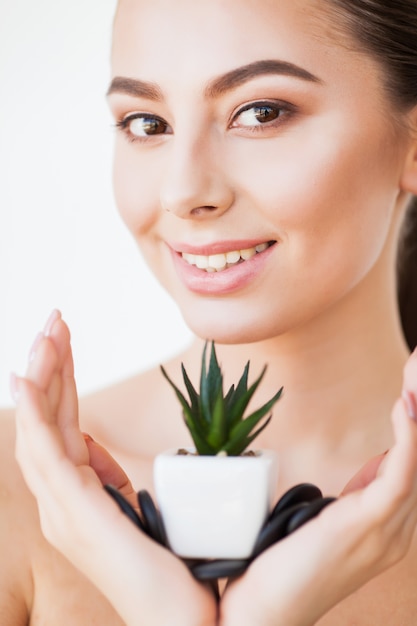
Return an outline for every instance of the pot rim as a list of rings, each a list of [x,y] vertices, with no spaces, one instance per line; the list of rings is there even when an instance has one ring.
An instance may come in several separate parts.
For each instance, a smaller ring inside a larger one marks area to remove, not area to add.
[[[195,448],[191,446],[182,446],[184,447],[171,448],[161,452],[156,455],[155,459],[159,457],[175,459],[188,462],[200,462],[204,459],[204,462],[220,462],[234,462],[238,461],[242,462],[258,460],[264,460],[275,459],[278,457],[278,453],[274,450],[265,448],[253,449],[256,455],[248,455],[228,456],[189,454],[179,454],[178,450],[185,450],[189,452],[195,453]]]

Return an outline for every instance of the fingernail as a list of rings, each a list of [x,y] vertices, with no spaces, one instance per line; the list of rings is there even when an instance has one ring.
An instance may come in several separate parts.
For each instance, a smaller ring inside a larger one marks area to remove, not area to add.
[[[58,309],[54,309],[51,313],[46,322],[43,331],[44,336],[49,336],[56,321],[61,315],[60,311]]]
[[[40,343],[44,336],[43,332],[39,332],[35,338],[34,342],[33,343],[29,352],[29,362],[33,361],[36,355],[37,349]]]
[[[407,413],[411,419],[416,420],[417,422],[417,411],[415,398],[413,394],[407,390],[402,391],[402,396],[406,409]]]
[[[19,397],[18,380],[16,374],[12,372],[10,375],[9,383],[10,385],[10,390],[13,401],[17,403]]]
[[[82,433],[85,441],[89,441],[94,442],[94,439],[87,433],[84,432]]]

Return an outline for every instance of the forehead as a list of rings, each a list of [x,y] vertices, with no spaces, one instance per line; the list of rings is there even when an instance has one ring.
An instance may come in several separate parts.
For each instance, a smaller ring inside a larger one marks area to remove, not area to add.
[[[112,66],[113,76],[129,76],[173,87],[178,91],[178,86],[188,83],[195,85],[239,67],[264,59],[277,59],[294,64],[319,77],[336,85],[341,81],[341,73],[345,82],[373,78],[379,73],[376,64],[369,56],[359,52],[354,41],[350,46],[348,36],[341,37],[340,24],[336,29],[330,0],[153,0],[119,0],[113,35]]]
[[[276,50],[290,44],[294,55],[300,47],[304,50],[317,39],[334,45],[334,39],[327,36],[330,32],[323,1],[319,0],[154,0],[119,0],[114,26],[113,41],[113,62],[127,65],[132,54],[138,59],[154,60],[159,67],[161,60],[172,65],[177,58],[187,59],[189,63],[194,59],[208,61],[222,55],[231,58],[235,53],[241,57],[246,54],[249,62],[255,55],[264,54],[267,48]]]

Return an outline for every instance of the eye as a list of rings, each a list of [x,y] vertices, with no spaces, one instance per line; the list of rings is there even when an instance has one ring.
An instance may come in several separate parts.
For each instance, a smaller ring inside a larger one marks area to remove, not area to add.
[[[259,127],[265,125],[271,125],[285,115],[290,112],[291,108],[290,105],[282,103],[259,102],[257,103],[252,103],[240,109],[234,117],[232,127],[241,127],[248,128]]]
[[[121,120],[117,122],[116,126],[121,130],[133,141],[137,139],[145,138],[157,135],[169,134],[173,133],[170,127],[162,118],[146,113],[136,113],[127,116]]]

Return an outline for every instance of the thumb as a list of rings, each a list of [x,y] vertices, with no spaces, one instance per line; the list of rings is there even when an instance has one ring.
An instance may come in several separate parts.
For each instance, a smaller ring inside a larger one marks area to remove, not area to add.
[[[103,485],[110,484],[116,488],[126,498],[130,501],[135,508],[137,508],[136,494],[130,481],[126,473],[105,448],[92,439],[90,435],[84,433],[84,437],[89,453],[90,458],[89,463],[94,470]]]
[[[341,493],[342,496],[357,490],[365,488],[369,484],[376,478],[381,465],[389,451],[388,450],[384,453],[376,456],[369,460],[349,481]]]

